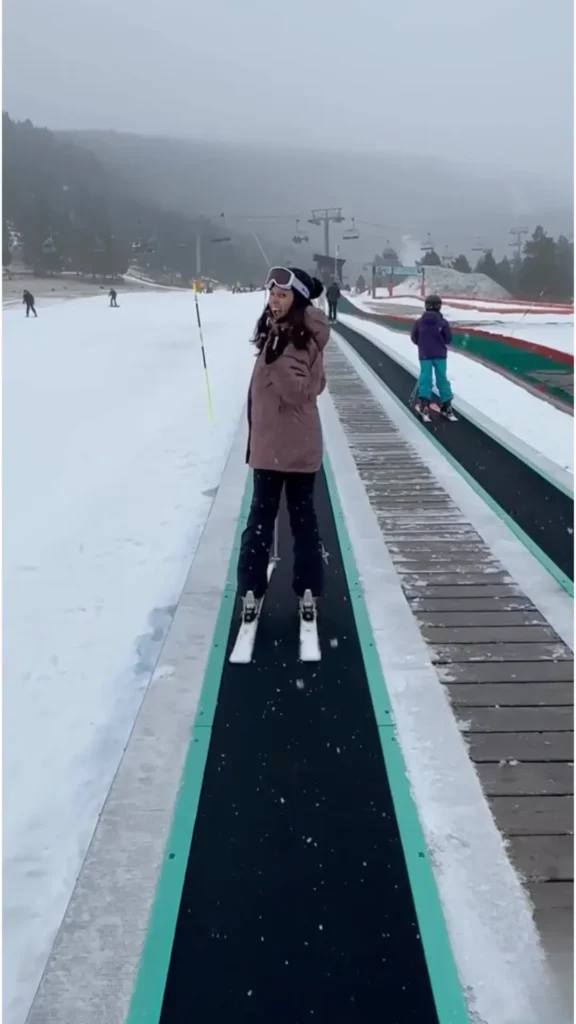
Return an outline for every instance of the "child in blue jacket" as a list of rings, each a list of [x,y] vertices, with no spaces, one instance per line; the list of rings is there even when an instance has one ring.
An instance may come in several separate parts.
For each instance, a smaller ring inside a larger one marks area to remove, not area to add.
[[[425,312],[413,325],[411,333],[412,342],[418,346],[420,370],[416,393],[417,399],[415,408],[420,414],[429,418],[429,409],[433,388],[433,375],[440,400],[442,415],[449,417],[453,416],[452,405],[453,393],[446,373],[447,359],[447,346],[452,342],[452,333],[449,323],[441,314],[442,301],[437,295],[429,295],[425,301]]]

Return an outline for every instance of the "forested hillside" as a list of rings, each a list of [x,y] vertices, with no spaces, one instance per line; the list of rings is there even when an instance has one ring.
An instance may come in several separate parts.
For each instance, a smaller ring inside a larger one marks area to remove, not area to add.
[[[20,261],[41,275],[66,271],[103,276],[123,275],[133,263],[154,276],[164,275],[187,283],[196,273],[197,236],[201,237],[202,274],[226,283],[260,281],[265,269],[263,257],[254,238],[229,231],[205,218],[195,218],[167,208],[159,202],[138,195],[135,182],[103,164],[91,151],[79,144],[58,137],[47,129],[34,127],[30,121],[15,122],[4,112],[3,120],[3,266]],[[270,256],[274,259],[275,247],[270,246]],[[223,235],[231,240],[222,243]]]

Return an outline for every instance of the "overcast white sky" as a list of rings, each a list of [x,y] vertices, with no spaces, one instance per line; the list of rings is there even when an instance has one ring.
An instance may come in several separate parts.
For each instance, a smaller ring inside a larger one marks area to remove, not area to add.
[[[413,152],[526,170],[565,180],[572,174],[573,120],[573,0],[332,0],[292,0],[279,4],[256,0],[4,0],[4,108],[14,117],[57,128],[102,128],[234,140],[265,140],[403,153]]]

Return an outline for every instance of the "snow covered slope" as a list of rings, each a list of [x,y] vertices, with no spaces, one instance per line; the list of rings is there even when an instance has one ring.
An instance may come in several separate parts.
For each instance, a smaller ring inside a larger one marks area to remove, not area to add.
[[[40,309],[38,320],[26,320],[21,310],[4,313],[4,774],[4,1024],[23,1024],[145,690],[188,569],[241,414],[254,355],[248,339],[262,306],[262,295],[217,294],[200,297],[215,414],[214,426],[208,422],[193,297],[191,293],[122,294],[120,309],[109,309],[105,296]]]

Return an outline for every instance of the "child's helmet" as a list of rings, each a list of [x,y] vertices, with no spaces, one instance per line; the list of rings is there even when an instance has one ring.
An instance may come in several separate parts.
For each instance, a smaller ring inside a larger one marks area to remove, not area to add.
[[[426,311],[435,311],[439,312],[442,307],[442,302],[441,298],[437,295],[428,295],[425,300],[425,307]]]

